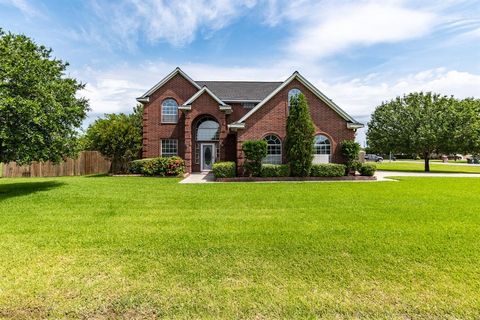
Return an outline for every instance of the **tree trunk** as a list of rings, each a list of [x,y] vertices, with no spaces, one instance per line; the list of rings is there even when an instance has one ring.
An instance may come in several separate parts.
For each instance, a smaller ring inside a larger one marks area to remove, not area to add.
[[[120,158],[114,156],[112,159],[111,163],[110,172],[112,174],[116,174],[121,172],[122,163]]]
[[[429,162],[430,158],[430,154],[427,152],[425,152],[424,157],[424,171],[426,172],[430,172],[430,164]]]

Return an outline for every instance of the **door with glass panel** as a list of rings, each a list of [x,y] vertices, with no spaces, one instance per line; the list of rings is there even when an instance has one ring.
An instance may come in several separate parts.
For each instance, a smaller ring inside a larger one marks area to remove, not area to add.
[[[213,164],[215,161],[215,145],[212,143],[202,143],[201,146],[201,170],[204,171],[208,171],[212,169]]]

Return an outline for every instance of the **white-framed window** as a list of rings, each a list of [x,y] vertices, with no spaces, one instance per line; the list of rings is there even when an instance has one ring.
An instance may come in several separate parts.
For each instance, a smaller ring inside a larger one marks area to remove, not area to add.
[[[326,163],[330,162],[331,148],[331,142],[326,136],[319,134],[315,136],[314,141],[314,163]]]
[[[295,97],[302,93],[301,92],[299,89],[295,88],[291,89],[288,93],[288,111],[290,110],[290,106],[291,98],[294,97]]]
[[[166,157],[177,156],[178,154],[178,140],[176,139],[162,139],[161,142],[161,155],[162,157]]]
[[[282,147],[281,140],[275,135],[267,135],[264,139],[267,143],[267,156],[261,161],[265,164],[281,164],[282,162]]]
[[[162,102],[161,117],[162,124],[163,123],[177,123],[178,121],[178,106],[177,102],[173,99],[167,99]]]
[[[200,120],[197,125],[196,138],[197,141],[215,141],[219,140],[220,130],[220,126],[218,122],[212,118],[208,117],[205,117]]]

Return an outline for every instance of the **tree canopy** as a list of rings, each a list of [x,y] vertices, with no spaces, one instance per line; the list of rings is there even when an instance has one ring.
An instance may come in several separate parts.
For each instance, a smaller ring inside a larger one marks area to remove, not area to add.
[[[368,125],[367,138],[369,148],[378,152],[387,153],[391,152],[417,154],[424,158],[425,164],[425,171],[429,171],[429,160],[433,154],[465,152],[479,153],[480,149],[480,107],[479,100],[467,99],[459,101],[454,98],[429,92],[420,92],[405,95],[383,103],[376,108]]]
[[[106,114],[104,118],[98,119],[88,127],[84,139],[84,147],[88,150],[95,150],[100,152],[112,161],[110,172],[114,173],[127,172],[129,161],[139,158],[142,146],[142,128],[143,106],[137,106],[132,114]]]
[[[64,76],[68,63],[51,57],[52,50],[37,44],[26,36],[7,33],[0,29],[0,162],[16,161],[22,164],[26,164],[32,161],[58,161],[67,156],[73,156],[76,151],[76,138],[78,134],[78,130],[86,116],[88,109],[88,100],[76,96],[79,90],[83,89],[84,85],[73,78]]]
[[[309,175],[313,159],[314,149],[313,145],[315,130],[310,114],[308,104],[304,95],[301,93],[291,97],[289,114],[287,120],[287,132],[285,144],[286,152],[286,156],[290,166],[290,171],[292,176],[297,176],[304,177]]]

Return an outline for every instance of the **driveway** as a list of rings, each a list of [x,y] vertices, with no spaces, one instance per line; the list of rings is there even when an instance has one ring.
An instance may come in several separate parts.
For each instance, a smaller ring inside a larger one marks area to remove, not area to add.
[[[464,173],[438,173],[416,172],[411,172],[391,171],[376,171],[375,176],[377,177],[377,181],[391,181],[394,179],[389,179],[385,177],[401,176],[422,177],[445,177],[456,178],[463,177],[476,178],[480,178],[480,174]]]

